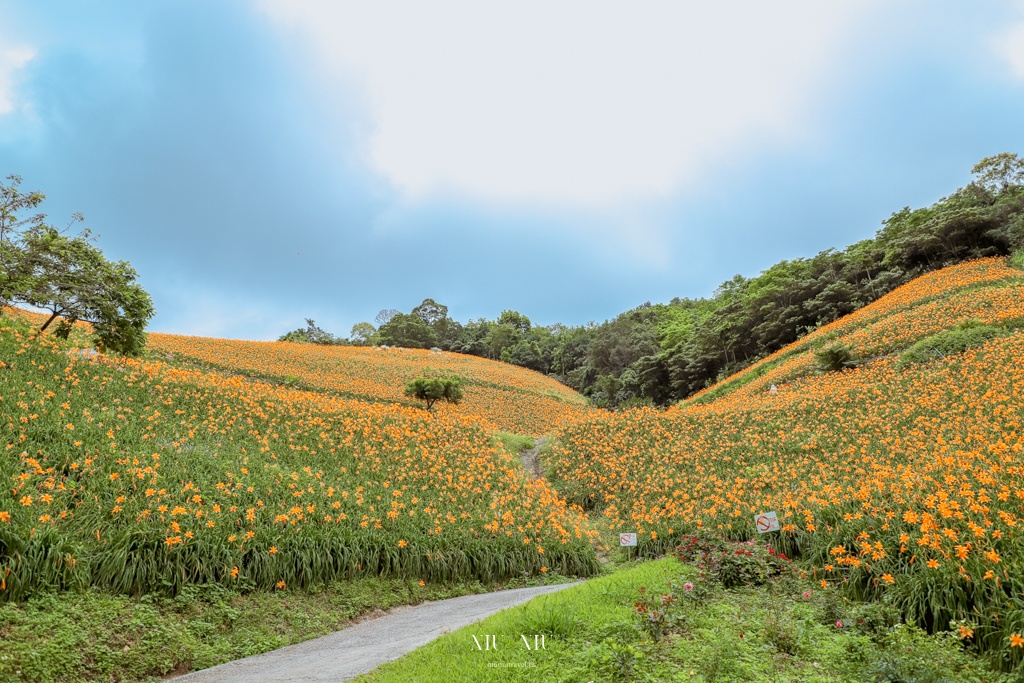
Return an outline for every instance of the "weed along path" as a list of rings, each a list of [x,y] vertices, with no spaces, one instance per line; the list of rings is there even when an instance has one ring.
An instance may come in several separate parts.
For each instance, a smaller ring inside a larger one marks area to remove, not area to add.
[[[172,679],[182,683],[335,683],[366,673],[387,662],[394,660],[448,632],[473,623],[507,608],[521,604],[538,595],[555,592],[578,583],[525,588],[463,596],[440,601],[396,608],[380,617],[364,621],[332,634],[266,653],[230,662]]]

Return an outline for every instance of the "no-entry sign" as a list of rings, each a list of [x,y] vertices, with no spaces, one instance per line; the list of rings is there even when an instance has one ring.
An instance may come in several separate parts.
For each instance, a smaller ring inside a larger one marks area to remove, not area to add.
[[[779,530],[780,528],[779,522],[775,511],[771,511],[755,515],[755,525],[759,533],[766,533]]]
[[[621,533],[619,537],[620,542],[620,546],[637,546],[637,533]]]

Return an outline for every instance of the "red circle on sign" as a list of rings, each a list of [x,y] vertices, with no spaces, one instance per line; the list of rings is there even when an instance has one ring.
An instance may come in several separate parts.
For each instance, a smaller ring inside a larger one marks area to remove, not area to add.
[[[767,516],[763,515],[756,519],[757,525],[760,529],[767,530],[771,528],[771,520]]]

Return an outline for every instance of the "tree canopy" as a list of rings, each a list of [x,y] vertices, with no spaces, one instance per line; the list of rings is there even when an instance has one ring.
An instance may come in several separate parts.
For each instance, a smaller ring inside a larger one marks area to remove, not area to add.
[[[299,328],[289,332],[279,337],[278,341],[294,342],[299,343],[310,343],[322,345],[337,345],[346,343],[344,339],[339,338],[316,325],[315,320],[311,319],[306,319],[307,328]]]

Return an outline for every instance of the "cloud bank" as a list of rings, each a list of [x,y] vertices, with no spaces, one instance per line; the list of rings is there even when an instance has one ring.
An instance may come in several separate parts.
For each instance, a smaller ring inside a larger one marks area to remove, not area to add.
[[[427,3],[337,3],[330,0],[264,1],[259,6],[293,40],[311,46],[313,67],[328,89],[332,83],[357,82],[363,89],[375,124],[367,149],[369,164],[412,200],[433,193],[466,195],[485,201],[601,206],[629,200],[668,196],[698,179],[705,167],[758,138],[776,140],[798,136],[810,125],[803,108],[828,71],[856,17],[870,9],[867,2],[713,3],[526,2],[495,4],[449,0]]]

